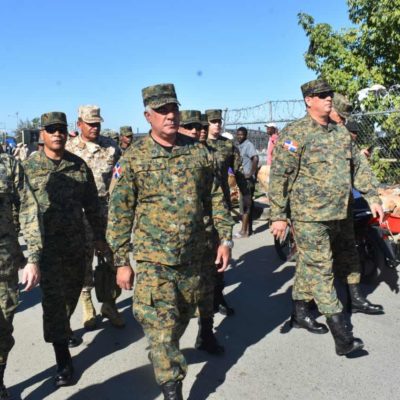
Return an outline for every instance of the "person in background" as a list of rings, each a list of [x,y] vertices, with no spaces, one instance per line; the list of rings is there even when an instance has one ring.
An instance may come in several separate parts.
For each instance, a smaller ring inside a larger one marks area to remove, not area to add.
[[[259,157],[256,149],[252,142],[247,139],[248,133],[247,129],[244,127],[237,128],[236,137],[239,144],[238,146],[243,165],[243,170],[246,181],[248,193],[250,194],[250,200],[248,205],[243,203],[243,198],[241,197],[242,224],[241,229],[234,237],[237,238],[242,238],[250,236],[253,232],[252,221],[253,204],[254,204],[253,198],[255,192],[256,174],[258,167]]]

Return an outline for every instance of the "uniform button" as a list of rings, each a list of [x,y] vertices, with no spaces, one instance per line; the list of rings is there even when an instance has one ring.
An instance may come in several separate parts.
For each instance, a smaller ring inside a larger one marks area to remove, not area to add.
[[[186,228],[185,225],[180,225],[179,228],[180,232],[185,232]]]

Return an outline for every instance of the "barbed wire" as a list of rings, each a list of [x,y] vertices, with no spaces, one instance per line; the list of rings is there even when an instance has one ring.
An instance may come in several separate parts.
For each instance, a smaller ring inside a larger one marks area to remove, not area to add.
[[[236,109],[224,109],[224,116],[225,126],[254,125],[258,125],[268,123],[273,123],[282,124],[293,120],[299,118],[305,114],[304,100],[284,100],[280,101],[268,101],[259,105]]]

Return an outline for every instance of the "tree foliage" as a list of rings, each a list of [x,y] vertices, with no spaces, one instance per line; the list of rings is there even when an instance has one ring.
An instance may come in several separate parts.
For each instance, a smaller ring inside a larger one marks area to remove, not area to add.
[[[346,93],[352,97],[357,91],[373,84],[381,84],[388,87],[400,82],[400,0],[347,0],[349,17],[354,27],[336,31],[327,23],[316,23],[313,17],[304,13],[298,14],[300,24],[304,30],[310,42],[308,50],[305,55],[306,65],[325,79],[339,92]]]
[[[371,161],[374,170],[380,180],[396,184],[400,178],[400,92],[384,89],[371,92],[361,101],[355,96],[360,90],[378,84],[388,89],[400,84],[400,0],[347,0],[349,19],[353,26],[349,28],[336,31],[327,23],[316,23],[313,17],[304,13],[298,14],[299,22],[309,39],[309,47],[304,56],[306,65],[321,77],[328,81],[335,91],[346,94],[352,99],[356,109],[377,113],[359,117],[364,127],[361,145],[369,146],[380,140],[385,145],[379,147],[380,151],[375,151]],[[383,133],[383,141],[377,137]]]

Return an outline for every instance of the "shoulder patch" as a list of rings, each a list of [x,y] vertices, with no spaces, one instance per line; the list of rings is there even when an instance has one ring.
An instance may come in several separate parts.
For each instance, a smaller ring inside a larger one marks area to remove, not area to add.
[[[121,176],[122,172],[122,168],[120,162],[117,162],[114,167],[113,170],[113,177],[114,179],[118,179]]]
[[[285,140],[283,146],[287,151],[296,153],[298,148],[298,143],[296,141],[290,140]]]

